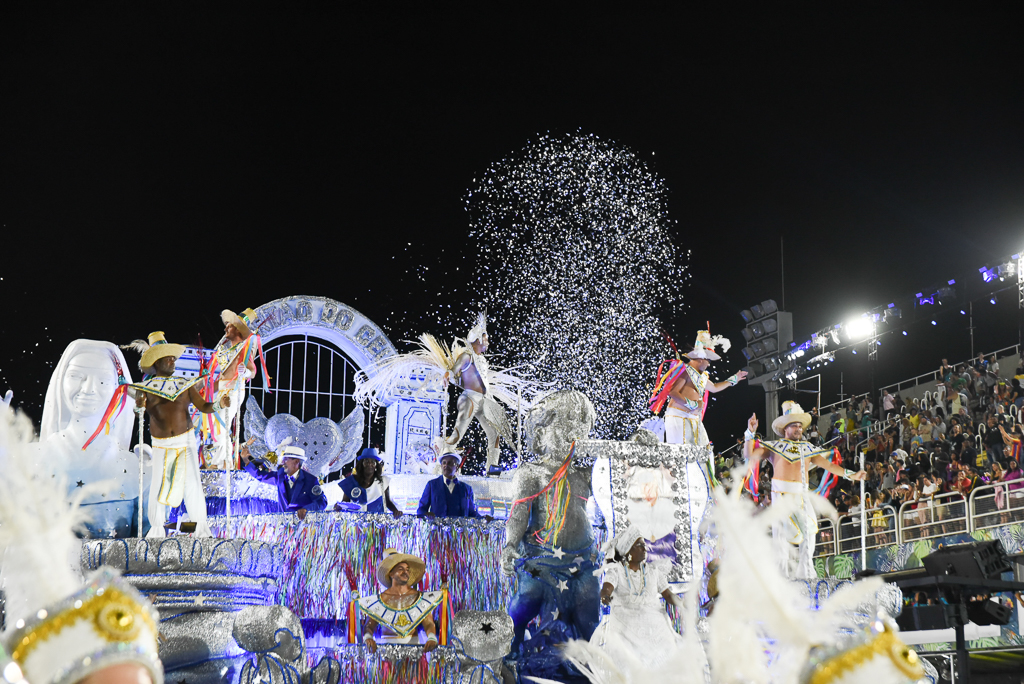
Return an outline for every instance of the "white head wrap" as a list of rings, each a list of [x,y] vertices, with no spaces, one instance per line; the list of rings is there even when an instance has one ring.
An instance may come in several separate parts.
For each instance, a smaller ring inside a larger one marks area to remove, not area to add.
[[[614,542],[614,546],[615,550],[620,556],[625,557],[638,539],[642,539],[643,535],[634,525],[630,525],[627,529],[615,537]]]

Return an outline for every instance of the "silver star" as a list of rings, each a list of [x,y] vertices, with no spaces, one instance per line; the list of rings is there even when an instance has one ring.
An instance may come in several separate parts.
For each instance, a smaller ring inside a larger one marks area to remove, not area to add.
[[[561,559],[565,556],[565,552],[559,547],[553,547],[553,556],[557,559]]]
[[[196,596],[194,601],[196,605],[201,606],[205,605],[207,598],[201,593],[197,596]]]
[[[559,615],[559,611],[556,607],[555,609],[552,613],[552,620],[557,620]]]
[[[567,582],[564,580],[559,580],[558,585],[558,590],[563,591],[567,590]]]

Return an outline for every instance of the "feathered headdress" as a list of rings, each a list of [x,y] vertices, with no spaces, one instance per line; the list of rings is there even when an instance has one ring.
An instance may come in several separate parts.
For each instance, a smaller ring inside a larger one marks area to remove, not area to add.
[[[487,320],[486,311],[481,311],[478,314],[476,323],[466,336],[466,341],[470,343],[480,340],[483,336],[487,334]]]
[[[720,335],[711,336],[709,330],[698,331],[693,350],[682,355],[692,359],[696,359],[719,360],[721,357],[713,351],[716,346],[720,346],[723,353],[727,352],[731,346],[731,342],[726,338]]]
[[[64,478],[33,469],[29,446],[33,430],[27,417],[0,406],[0,490],[0,547],[5,553],[3,569],[9,624],[13,627],[4,635],[7,649],[29,681],[60,683],[75,682],[116,663],[135,662],[148,669],[156,684],[162,684],[163,673],[157,651],[157,615],[147,600],[110,568],[101,568],[82,586],[72,564],[77,555],[78,544],[74,531],[86,518],[79,503],[102,484],[88,485],[77,489],[68,500]]]

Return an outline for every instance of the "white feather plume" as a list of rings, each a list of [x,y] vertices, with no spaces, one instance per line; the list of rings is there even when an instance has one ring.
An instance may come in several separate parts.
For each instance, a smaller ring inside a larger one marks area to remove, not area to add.
[[[789,581],[782,575],[767,529],[776,520],[794,512],[787,499],[777,500],[763,515],[753,516],[753,503],[739,497],[740,488],[736,487],[730,495],[718,488],[713,516],[720,541],[722,557],[718,573],[719,597],[709,621],[710,637],[708,657],[716,680],[722,684],[743,683],[767,684],[769,676],[762,638],[766,636],[776,641],[776,646],[796,656],[788,659],[803,662],[807,650],[816,639],[813,620],[797,584]]]
[[[728,351],[731,347],[731,343],[729,339],[721,335],[715,335],[711,337],[711,343],[710,347],[720,346],[723,353]]]
[[[125,345],[120,345],[120,348],[124,350],[133,350],[140,354],[144,354],[151,346],[146,340],[137,339]]]
[[[4,475],[0,480],[0,549],[3,553],[3,568],[4,587],[7,594],[8,623],[12,624],[43,607],[63,598],[79,588],[80,578],[71,564],[76,557],[79,544],[74,531],[86,517],[79,506],[83,497],[106,488],[100,484],[81,487],[68,500],[66,479],[33,467],[34,459],[29,445],[33,438],[32,424],[27,417],[0,405],[0,470]]]

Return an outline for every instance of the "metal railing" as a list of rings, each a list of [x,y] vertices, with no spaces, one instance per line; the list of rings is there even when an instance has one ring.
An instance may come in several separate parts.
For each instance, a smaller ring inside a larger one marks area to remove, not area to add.
[[[825,557],[839,554],[838,537],[836,533],[836,527],[833,521],[828,518],[818,519],[818,531],[816,537],[816,543],[814,557]]]
[[[866,549],[878,548],[895,543],[897,537],[896,510],[891,506],[883,506],[866,510]],[[838,545],[840,554],[861,550],[861,515],[859,511],[848,515],[839,517],[838,521],[839,537]]]
[[[975,487],[969,495],[968,508],[972,531],[997,527],[1011,523],[1024,521],[1024,478]]]
[[[888,390],[895,394],[906,387],[917,386],[923,382],[938,382],[938,368],[937,370],[908,379],[879,389],[879,396],[883,396],[885,391]],[[1019,345],[1015,345],[984,354],[985,358],[989,358],[994,355],[998,358],[1001,356],[1004,357],[1019,353]],[[953,368],[963,365],[968,365],[978,357],[974,357],[965,361],[950,364]]]
[[[868,509],[866,513],[866,549],[873,549],[895,544],[959,534],[966,534],[1024,521],[1024,478],[977,486],[966,499],[960,492],[951,492],[904,503],[899,508],[898,512],[890,505]],[[861,516],[859,512],[841,516],[836,521],[826,518],[819,519],[814,558],[855,552],[861,549]]]
[[[907,502],[901,505],[898,520],[899,542],[904,543],[909,541],[970,532],[971,525],[967,512],[967,503],[961,492],[951,492],[921,499],[915,502]]]

